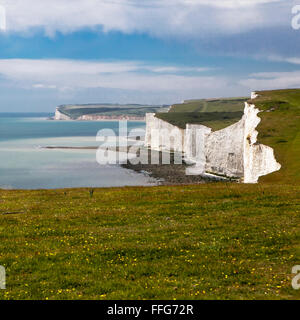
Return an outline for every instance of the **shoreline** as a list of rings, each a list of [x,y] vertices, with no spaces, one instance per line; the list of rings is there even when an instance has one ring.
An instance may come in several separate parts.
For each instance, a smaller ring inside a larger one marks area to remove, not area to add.
[[[206,177],[198,175],[195,176],[191,175],[186,175],[186,170],[190,165],[186,164],[182,157],[182,164],[174,164],[174,153],[170,153],[170,164],[162,164],[162,158],[163,152],[142,148],[137,152],[131,152],[130,149],[133,146],[122,147],[122,146],[114,148],[110,147],[92,146],[81,147],[59,146],[47,146],[41,148],[52,150],[97,150],[99,149],[125,153],[133,155],[133,153],[136,157],[130,159],[125,163],[120,163],[118,164],[121,168],[132,171],[139,174],[143,174],[149,178],[149,180],[155,180],[158,185],[185,185],[190,184],[194,185],[217,181],[212,177]],[[143,163],[133,164],[131,163],[141,155],[141,150],[145,157],[145,150],[148,155],[148,163]],[[154,158],[157,164],[151,164],[151,153]]]
[[[155,179],[158,183],[158,185],[186,185],[193,184],[191,185],[203,184],[214,181],[213,180],[199,175],[197,176],[186,175],[186,170],[189,166],[188,163],[187,165],[182,157],[182,164],[174,164],[174,153],[170,153],[170,164],[162,164],[162,158],[163,152],[147,149],[143,149],[148,151],[148,164],[133,164],[129,161],[125,164],[121,164],[120,166],[126,169],[132,170],[137,173],[141,173],[146,175],[150,178]],[[151,154],[157,160],[158,164],[151,164]]]

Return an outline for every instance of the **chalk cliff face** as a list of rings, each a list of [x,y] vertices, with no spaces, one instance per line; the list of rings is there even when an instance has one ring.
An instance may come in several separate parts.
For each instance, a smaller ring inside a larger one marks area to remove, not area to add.
[[[146,119],[146,134],[145,145],[156,150],[168,150],[163,141],[170,141],[170,135],[176,139],[175,150],[184,152],[186,162],[194,164],[193,166],[187,169],[187,174],[194,175],[201,175],[212,174],[218,176],[229,178],[235,178],[244,183],[257,183],[260,176],[271,173],[280,169],[281,165],[276,161],[273,149],[267,146],[257,143],[257,137],[258,133],[256,129],[261,120],[258,116],[259,111],[255,106],[245,103],[244,115],[240,121],[224,129],[212,132],[211,128],[201,125],[196,125],[186,124],[186,130],[180,129],[166,122],[155,117],[155,114],[147,114]],[[255,98],[255,93],[252,93],[251,97]]]
[[[187,124],[185,134],[185,146],[184,144],[185,160],[189,163],[195,163],[198,170],[204,172],[205,170],[206,158],[205,143],[208,137],[212,132],[211,128],[201,125]]]
[[[205,171],[211,173],[232,178],[240,177],[243,176],[243,171],[244,167],[243,162],[243,141],[244,119],[222,130],[217,131],[210,134],[207,138],[205,142],[205,148],[206,160]]]
[[[276,160],[274,154],[274,150],[271,148],[262,144],[257,144],[257,139],[258,133],[256,129],[261,120],[258,116],[259,110],[252,104],[245,103],[244,117],[245,121],[244,146],[244,152],[243,156],[244,160],[244,183],[254,183],[258,182],[259,177],[280,170],[281,166]]]
[[[55,116],[54,115],[54,120],[71,120],[71,118],[64,114],[59,111],[57,107],[56,109]]]
[[[185,130],[179,128],[164,121],[160,119],[156,118],[154,113],[146,113],[146,127],[145,142],[145,146],[158,151],[169,151],[184,152],[184,138]]]

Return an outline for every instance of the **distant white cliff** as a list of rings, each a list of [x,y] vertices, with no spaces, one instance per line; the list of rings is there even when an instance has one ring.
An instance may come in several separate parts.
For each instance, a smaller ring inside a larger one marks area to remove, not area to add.
[[[276,160],[274,154],[274,150],[267,146],[257,143],[257,137],[258,133],[256,129],[261,120],[258,116],[260,110],[253,104],[250,105],[245,101],[244,115],[240,121],[224,129],[213,132],[211,128],[201,125],[187,124],[185,129],[181,129],[155,117],[153,113],[146,115],[146,127],[145,146],[153,149],[162,151],[167,150],[172,150],[184,153],[185,161],[194,165],[187,169],[187,174],[192,175],[213,175],[226,178],[233,178],[245,183],[257,183],[259,177],[280,170],[281,166]],[[257,97],[256,93],[252,93],[250,98],[254,99]]]
[[[64,114],[59,111],[59,108],[56,108],[54,119],[55,120],[70,120],[72,119],[68,116]]]
[[[66,115],[59,110],[59,107],[57,107],[55,113],[55,117],[54,115],[53,120],[69,120],[88,121],[94,121],[113,120],[119,120],[138,121],[145,121],[145,118],[143,117],[128,115],[115,115],[111,116],[107,115],[92,115],[94,114],[83,115],[73,119],[70,116]]]

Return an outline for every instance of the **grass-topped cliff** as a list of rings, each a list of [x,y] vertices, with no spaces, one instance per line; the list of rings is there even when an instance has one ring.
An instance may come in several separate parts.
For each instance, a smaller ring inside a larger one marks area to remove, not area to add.
[[[285,90],[263,91],[257,92],[258,98],[247,101],[253,104],[262,111],[258,115],[261,119],[261,123],[257,126],[258,136],[258,142],[269,146],[274,149],[276,159],[282,166],[281,170],[260,178],[260,182],[285,183],[300,183],[300,89],[289,89]]]
[[[58,111],[63,114],[74,120],[80,117],[85,115],[94,116],[111,116],[109,117],[117,116],[115,117],[121,116],[125,116],[144,117],[146,113],[150,112],[162,112],[166,110],[166,107],[158,106],[145,105],[133,104],[122,105],[118,104],[86,104],[82,105],[62,105],[57,108]]]
[[[271,147],[274,149],[276,159],[282,166],[281,170],[261,178],[260,181],[271,182],[300,183],[300,89],[287,89],[285,90],[260,91],[257,98],[252,100],[244,98],[229,99],[193,100],[185,102],[182,104],[174,105],[168,113],[158,113],[156,116],[161,119],[184,129],[187,123],[206,125],[214,130],[220,130],[240,120],[243,114],[244,102],[254,104],[262,111],[257,115],[261,118],[261,122],[257,128],[258,134],[258,142]]]

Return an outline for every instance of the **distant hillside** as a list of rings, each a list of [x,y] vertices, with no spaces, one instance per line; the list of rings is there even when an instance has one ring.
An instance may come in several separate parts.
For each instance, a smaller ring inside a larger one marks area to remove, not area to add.
[[[89,117],[101,118],[101,117],[105,118],[114,117],[116,118],[125,116],[130,117],[143,118],[147,112],[166,112],[169,108],[166,106],[150,105],[128,104],[124,105],[116,104],[85,104],[81,105],[62,105],[56,108],[57,113],[56,118],[57,119],[64,116],[72,120],[76,120],[84,117],[89,119]]]

